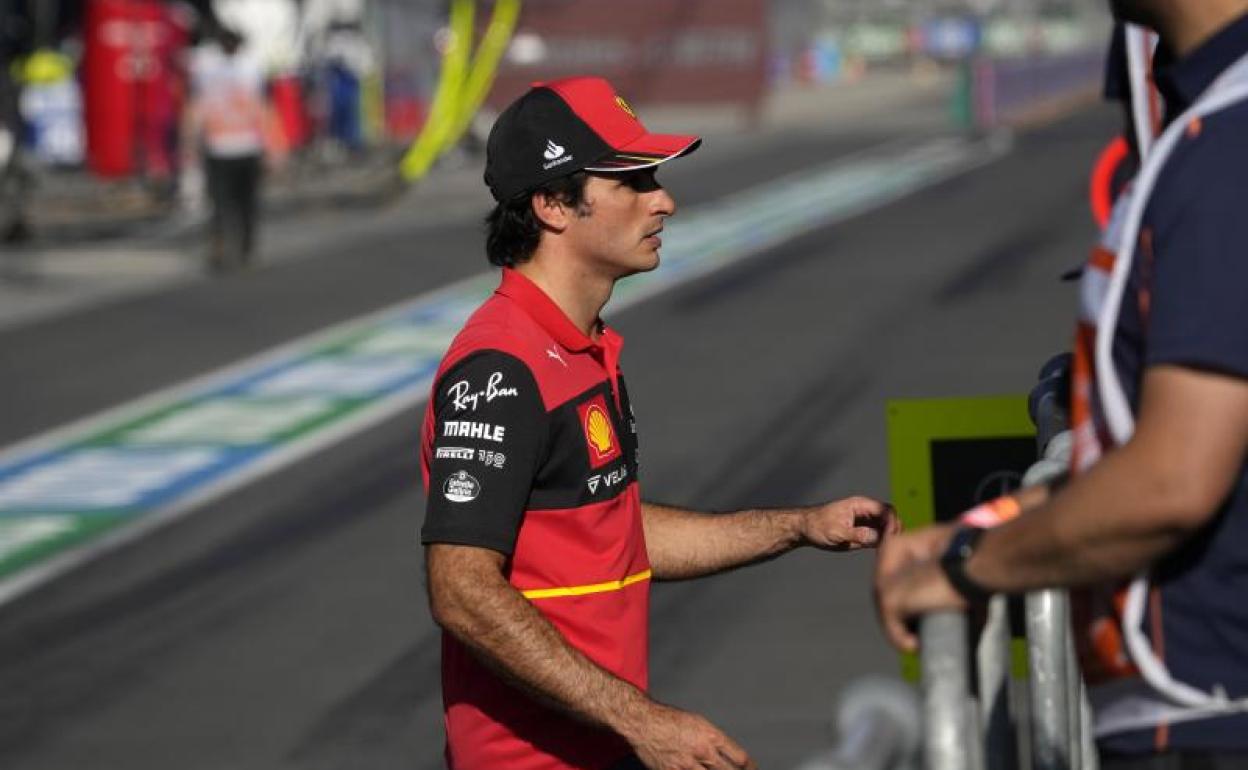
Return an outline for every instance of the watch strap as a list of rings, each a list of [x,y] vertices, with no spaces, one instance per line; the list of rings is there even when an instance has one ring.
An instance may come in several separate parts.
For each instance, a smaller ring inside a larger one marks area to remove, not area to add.
[[[966,572],[966,563],[974,552],[979,540],[986,530],[978,527],[963,526],[955,530],[953,536],[940,560],[940,564],[945,575],[955,590],[967,601],[974,604],[985,603],[993,593],[970,578]]]

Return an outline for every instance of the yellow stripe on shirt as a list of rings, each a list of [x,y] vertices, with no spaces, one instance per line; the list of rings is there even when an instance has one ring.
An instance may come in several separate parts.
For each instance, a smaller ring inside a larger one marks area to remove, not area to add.
[[[539,589],[523,590],[522,594],[526,599],[540,599],[570,596],[577,596],[621,590],[628,586],[652,578],[652,572],[649,568],[645,570],[618,580],[585,585]]]

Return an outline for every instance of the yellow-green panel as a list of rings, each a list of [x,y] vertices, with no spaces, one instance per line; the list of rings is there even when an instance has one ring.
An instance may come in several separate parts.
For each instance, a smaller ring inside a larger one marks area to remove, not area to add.
[[[933,441],[952,440],[1016,438],[1034,436],[1035,429],[1028,414],[1026,395],[998,396],[950,398],[897,399],[888,401],[886,408],[892,499],[908,531],[933,524],[936,517],[936,481],[933,477]],[[1026,642],[1015,639],[1011,645],[1012,671],[1015,678],[1025,678],[1027,673]],[[901,658],[902,675],[909,681],[917,681],[920,673],[918,657],[909,653]]]
[[[997,438],[1034,435],[1035,429],[1027,412],[1026,395],[962,398],[893,399],[886,404],[892,500],[908,530],[928,525],[934,521],[934,484],[932,476],[931,441],[943,439]]]

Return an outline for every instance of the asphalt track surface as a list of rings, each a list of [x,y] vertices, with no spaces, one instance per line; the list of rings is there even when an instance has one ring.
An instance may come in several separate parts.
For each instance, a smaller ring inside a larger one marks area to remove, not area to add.
[[[0,768],[62,769],[434,768],[440,766],[441,734],[437,631],[428,618],[415,533],[424,511],[416,459],[418,413],[413,411],[217,502],[176,524],[85,567],[0,611]],[[628,341],[624,360],[641,432],[643,492],[649,499],[704,509],[806,503],[854,493],[889,495],[883,407],[888,398],[1024,392],[1044,358],[1067,345],[1076,295],[1056,277],[1084,258],[1094,233],[1087,213],[1086,178],[1093,157],[1115,127],[1113,114],[1095,110],[1019,137],[1013,151],[995,162],[844,223],[821,229],[611,317]],[[479,229],[464,223],[341,233],[329,217],[305,225],[318,241],[307,257],[244,275],[135,299],[0,334],[1,445],[481,270]],[[655,586],[651,636],[653,692],[659,699],[703,713],[743,743],[764,768],[788,768],[830,740],[828,723],[836,693],[863,673],[898,670],[876,627],[867,592],[872,556],[802,552],[713,579]],[[719,160],[711,144],[664,177],[677,200],[687,206],[890,138],[795,135]]]

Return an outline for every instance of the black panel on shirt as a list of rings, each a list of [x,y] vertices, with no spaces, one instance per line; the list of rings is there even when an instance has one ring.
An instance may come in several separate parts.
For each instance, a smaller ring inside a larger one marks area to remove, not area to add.
[[[445,373],[435,387],[433,453],[430,466],[427,514],[421,534],[422,543],[450,543],[479,546],[508,554],[512,553],[538,468],[542,465],[547,443],[548,418],[536,381],[527,366],[516,357],[489,349],[469,356]]]
[[[557,407],[549,413],[549,448],[545,465],[540,470],[530,502],[530,508],[545,510],[574,508],[611,499],[619,495],[637,476],[636,450],[637,444],[632,420],[623,418],[608,383],[604,381]],[[619,456],[596,468],[591,461],[591,450],[585,427],[582,423],[580,411],[584,405],[599,398],[607,408],[614,439],[619,448]],[[628,406],[621,377],[619,384],[621,391],[621,403],[628,412]]]
[[[621,433],[632,462],[635,481],[637,468],[640,463],[639,440],[636,420],[623,376],[619,374],[617,380],[617,384],[619,391],[621,411]]]

